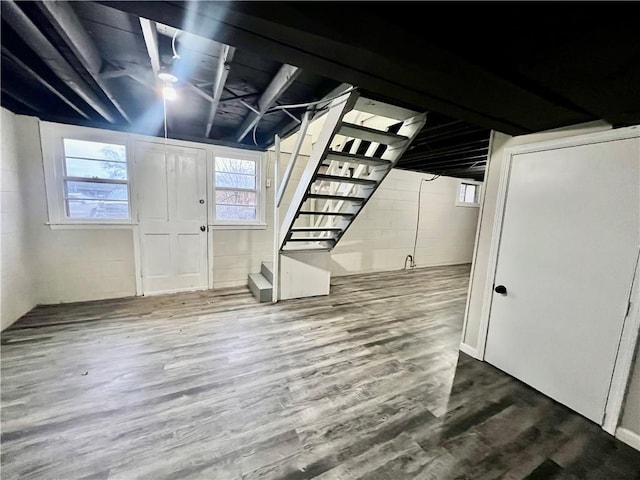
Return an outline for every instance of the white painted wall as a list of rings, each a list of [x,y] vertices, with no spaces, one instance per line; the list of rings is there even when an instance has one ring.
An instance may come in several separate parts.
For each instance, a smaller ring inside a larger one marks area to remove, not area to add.
[[[47,304],[123,297],[135,295],[135,278],[132,231],[124,229],[75,229],[53,230],[46,224],[48,220],[39,125],[37,117],[16,116],[16,130],[26,190],[28,196],[30,252],[34,265],[34,286],[36,293],[36,303]]]
[[[273,210],[275,189],[273,185],[275,155],[270,151],[265,170],[267,178],[271,179],[271,187],[266,189],[266,218],[267,228],[259,230],[214,230],[212,234],[213,240],[213,260],[212,271],[214,288],[220,288],[230,286],[246,285],[248,274],[260,272],[261,261],[273,261]],[[308,156],[300,155],[293,170],[290,183],[282,202],[280,211],[281,221],[289,206],[291,199],[308,159]],[[290,157],[288,153],[282,153],[280,164],[280,176],[281,178]]]
[[[418,190],[423,179],[429,179],[434,176],[413,172],[393,169],[366,205],[332,253],[332,274],[339,275],[402,269],[407,255],[412,254],[415,239],[418,204]],[[415,261],[418,267],[467,263],[471,262],[479,209],[475,207],[464,207],[455,205],[460,179],[441,177],[431,182],[424,182],[422,187],[420,220]]]
[[[5,329],[33,307],[37,302],[37,296],[34,285],[33,265],[30,246],[28,208],[29,198],[25,182],[24,167],[21,158],[16,130],[16,116],[2,107],[0,128],[1,136],[0,169],[1,178],[0,183],[1,198],[0,211],[0,226],[1,230],[0,243],[1,256],[0,261],[1,280],[0,317],[0,330]]]
[[[131,229],[96,229],[89,226],[79,229],[52,229],[47,223],[48,219],[38,118],[16,115],[15,120],[18,151],[23,166],[29,223],[26,228],[30,239],[30,256],[36,269],[33,284],[35,302],[45,304],[121,297],[135,295],[134,237]],[[412,253],[416,222],[418,189],[421,179],[431,176],[394,169],[351,228],[332,257],[332,273],[338,275],[387,270],[401,269],[407,254]],[[434,182],[424,184],[422,197],[423,203],[417,254],[418,266],[438,265],[469,262],[478,208],[454,207],[458,180],[442,177]],[[272,258],[274,187],[266,189],[266,229],[214,229],[211,234],[212,282],[214,288],[246,284],[248,274],[259,271],[261,262]],[[310,153],[313,135],[308,134],[299,159],[281,209],[281,216],[285,213]],[[272,155],[265,169],[267,178],[273,179],[274,159]],[[284,172],[290,155],[283,153],[280,166],[280,176]],[[293,143],[293,139],[283,143],[283,152],[290,152]]]

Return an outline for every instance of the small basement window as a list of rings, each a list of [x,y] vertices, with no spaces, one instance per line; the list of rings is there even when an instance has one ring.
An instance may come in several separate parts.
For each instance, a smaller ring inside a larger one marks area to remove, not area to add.
[[[259,223],[261,219],[261,189],[259,157],[253,158],[235,158],[228,156],[216,156],[214,162],[215,170],[214,174],[215,198],[215,208],[214,212],[215,224],[222,225],[246,225]]]
[[[100,219],[123,220],[129,220],[130,216],[128,194],[128,179],[126,149],[125,145],[95,142],[68,138],[63,138],[64,159],[63,164],[64,173],[62,179],[65,218],[72,220],[95,220]]]
[[[115,225],[132,225],[132,210],[130,193],[131,183],[131,174],[129,161],[128,135],[118,132],[103,131],[97,129],[41,122],[40,129],[49,219],[48,223],[53,228],[102,228],[101,224],[111,229]]]
[[[480,194],[481,184],[477,182],[461,182],[459,186],[457,199],[456,200],[456,206],[463,206],[478,207],[480,200]]]

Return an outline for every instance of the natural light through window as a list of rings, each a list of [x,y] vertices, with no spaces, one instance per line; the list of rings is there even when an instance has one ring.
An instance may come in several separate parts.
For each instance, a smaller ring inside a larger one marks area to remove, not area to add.
[[[479,206],[479,198],[480,186],[479,184],[462,182],[459,187],[457,200],[456,203],[459,206]]]
[[[103,143],[65,138],[63,142],[64,148],[64,167],[63,188],[65,211],[65,216],[70,219],[89,219],[93,220],[104,219],[129,220],[128,183],[126,149],[125,145]]]
[[[215,214],[216,220],[241,222],[255,222],[258,218],[258,181],[256,161],[252,160],[215,157]]]

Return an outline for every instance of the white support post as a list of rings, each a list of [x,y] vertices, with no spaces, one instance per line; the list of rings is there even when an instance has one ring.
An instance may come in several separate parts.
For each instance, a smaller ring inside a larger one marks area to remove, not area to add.
[[[273,240],[272,287],[272,303],[277,303],[279,295],[280,259],[280,243],[279,239],[280,227],[279,214],[280,202],[277,198],[280,186],[279,175],[280,151],[280,139],[279,135],[275,135],[275,142],[274,177],[273,183],[274,199],[273,226]]]

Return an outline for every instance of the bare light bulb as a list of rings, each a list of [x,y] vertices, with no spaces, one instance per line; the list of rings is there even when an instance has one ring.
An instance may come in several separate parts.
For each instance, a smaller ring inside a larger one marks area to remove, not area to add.
[[[164,86],[162,90],[163,96],[166,100],[171,101],[175,100],[177,97],[177,92],[174,87],[170,86]]]

